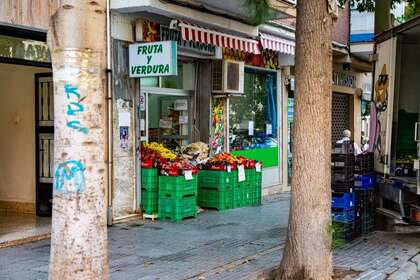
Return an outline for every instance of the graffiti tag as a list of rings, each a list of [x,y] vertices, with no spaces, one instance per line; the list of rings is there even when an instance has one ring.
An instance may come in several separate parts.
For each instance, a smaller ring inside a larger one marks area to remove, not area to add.
[[[81,105],[81,101],[85,98],[81,98],[81,96],[77,88],[69,84],[65,84],[64,87],[66,96],[69,101],[67,105],[67,115],[76,118],[79,114],[84,112],[84,107],[82,103]],[[67,127],[74,129],[84,134],[88,134],[88,128],[82,125],[80,121],[76,119],[77,120],[72,120],[67,122]]]
[[[83,192],[85,188],[85,179],[84,175],[85,167],[80,161],[74,160],[70,160],[60,163],[57,167],[55,173],[55,182],[54,186],[57,191],[64,192]]]

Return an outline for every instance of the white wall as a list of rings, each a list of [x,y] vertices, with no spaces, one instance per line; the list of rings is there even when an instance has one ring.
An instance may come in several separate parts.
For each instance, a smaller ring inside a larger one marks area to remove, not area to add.
[[[403,44],[402,46],[400,83],[399,102],[399,108],[407,111],[413,113],[418,113],[420,104],[420,89],[419,76],[418,71],[420,63],[420,45],[416,44]]]
[[[374,13],[368,12],[359,12],[356,10],[352,10],[351,13],[351,34],[357,34],[374,33]]]
[[[35,84],[34,73],[48,72],[48,69],[42,68],[4,64],[0,64],[0,201],[5,201],[28,202],[35,203]]]

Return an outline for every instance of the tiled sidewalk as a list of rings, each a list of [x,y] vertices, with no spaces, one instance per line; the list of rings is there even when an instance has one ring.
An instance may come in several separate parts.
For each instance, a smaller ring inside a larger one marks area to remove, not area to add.
[[[199,215],[198,219],[185,221],[177,224],[154,222],[135,222],[115,226],[109,229],[110,268],[112,279],[171,279],[253,279],[263,271],[273,268],[279,263],[286,233],[289,202],[289,194],[284,194],[269,200],[260,207],[251,207],[220,212],[207,211]],[[384,279],[386,273],[392,272],[420,251],[420,236],[410,236],[382,233],[376,233],[366,238],[357,240],[334,253],[334,263],[341,268],[358,270],[373,277],[364,279]],[[0,279],[47,279],[49,252],[49,241],[42,241],[18,247],[0,250]]]

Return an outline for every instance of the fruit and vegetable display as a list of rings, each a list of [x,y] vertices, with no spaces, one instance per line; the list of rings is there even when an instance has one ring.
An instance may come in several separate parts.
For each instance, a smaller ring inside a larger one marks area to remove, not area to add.
[[[188,170],[192,171],[192,174],[196,174],[199,169],[220,170],[227,170],[228,166],[233,170],[237,168],[237,166],[242,165],[246,168],[251,169],[256,167],[256,161],[248,159],[242,156],[236,156],[229,153],[223,152],[209,158],[209,149],[208,145],[202,142],[193,143],[180,149],[177,153],[170,150],[158,143],[153,142],[151,143],[143,143],[141,150],[141,168],[158,168],[161,175],[176,176],[181,176]]]
[[[185,147],[181,148],[179,156],[181,160],[185,160],[190,161],[196,164],[200,164],[204,162],[208,159],[209,153],[209,148],[207,144],[203,142],[197,142],[189,145]]]
[[[175,160],[177,157],[178,156],[169,149],[165,147],[161,144],[155,142],[149,143],[151,144],[145,143],[144,142],[143,147],[147,149],[147,148],[155,152],[159,153],[162,158],[169,160]]]
[[[205,144],[200,142],[191,144],[180,151],[182,151],[178,155],[174,152],[160,144],[155,142],[143,143],[141,150],[141,168],[158,168],[161,175],[176,176],[181,176],[186,170],[191,170],[192,174],[196,174],[199,168],[197,158],[203,159],[203,157],[207,158],[208,152],[208,148]]]
[[[246,168],[255,168],[256,162],[256,161],[245,158],[247,157],[240,156],[236,156],[226,152],[222,152],[209,159],[205,165],[203,167],[204,169],[217,170],[226,170],[229,165],[232,170],[236,169],[238,165],[242,165]]]

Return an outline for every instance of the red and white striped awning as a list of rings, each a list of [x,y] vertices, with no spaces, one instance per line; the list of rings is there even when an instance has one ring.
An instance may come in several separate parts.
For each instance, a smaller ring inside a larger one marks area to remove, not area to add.
[[[263,33],[260,33],[260,40],[263,47],[263,48],[273,50],[282,53],[292,55],[296,54],[295,53],[295,42],[293,41],[277,37]]]
[[[245,38],[240,37],[208,29],[182,21],[178,21],[178,25],[181,29],[181,32],[183,40],[197,42],[214,45],[218,47],[232,48],[234,49],[252,53],[256,54],[260,54],[259,45],[258,47],[259,42],[256,40]]]

